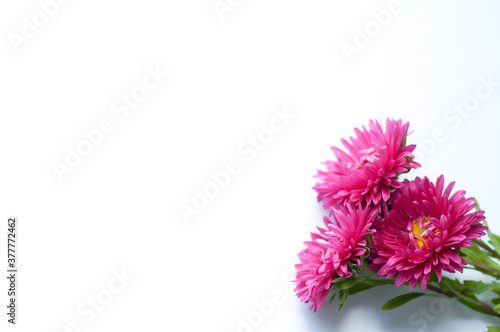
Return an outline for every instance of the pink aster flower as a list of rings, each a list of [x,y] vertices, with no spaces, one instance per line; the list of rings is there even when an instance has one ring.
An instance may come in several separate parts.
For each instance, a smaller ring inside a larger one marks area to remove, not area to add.
[[[397,288],[409,280],[409,287],[413,288],[420,279],[421,289],[426,289],[428,280],[433,270],[441,282],[442,270],[452,273],[456,271],[464,272],[462,266],[467,264],[458,254],[460,248],[472,246],[471,240],[482,237],[487,227],[479,223],[484,219],[484,211],[476,211],[470,212],[476,205],[473,198],[465,198],[465,191],[458,191],[451,196],[454,181],[445,188],[444,177],[440,176],[434,185],[427,177],[423,179],[417,178],[413,181],[405,181],[402,188],[393,193],[392,209],[383,222],[373,239],[370,258],[374,262],[369,266],[380,276],[385,275],[389,278],[397,274],[395,284]]]
[[[368,130],[364,126],[361,131],[355,127],[356,138],[351,137],[349,142],[343,139],[341,141],[348,153],[336,147],[331,147],[337,159],[336,161],[328,161],[324,163],[327,169],[326,171],[318,171],[316,177],[323,181],[316,184],[314,188],[318,193],[318,201],[323,200],[325,208],[340,204],[357,205],[361,204],[377,206],[381,201],[386,202],[390,199],[391,188],[401,188],[401,183],[397,180],[398,174],[407,172],[412,168],[416,168],[421,165],[413,161],[415,145],[406,145],[406,138],[408,134],[409,123],[404,123],[400,120],[386,120],[385,133],[379,122],[370,120]]]
[[[349,262],[354,263],[360,266],[361,262],[360,257],[366,253],[366,237],[374,232],[370,228],[379,211],[378,209],[372,210],[368,208],[354,207],[342,207],[332,210],[335,219],[334,223],[324,216],[326,229],[318,227],[319,233],[311,233],[312,241],[305,242],[306,248],[299,253],[300,263],[295,266],[297,271],[296,280],[297,285],[295,291],[302,302],[308,302],[310,309],[316,310],[320,308],[329,292],[333,280],[338,277],[351,277],[352,273],[349,269]]]

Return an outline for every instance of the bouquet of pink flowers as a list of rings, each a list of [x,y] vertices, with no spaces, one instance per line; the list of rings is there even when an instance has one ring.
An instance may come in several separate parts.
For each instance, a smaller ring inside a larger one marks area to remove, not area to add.
[[[420,166],[414,159],[413,152],[416,146],[406,144],[410,124],[388,119],[384,129],[378,121],[370,121],[369,128],[354,129],[356,136],[342,142],[346,151],[332,146],[336,161],[325,161],[326,171],[318,171],[317,177],[319,181],[314,188],[318,194],[318,199],[330,213],[330,218],[324,217],[325,227],[310,235],[312,240],[305,242],[306,248],[299,253],[300,263],[296,265],[296,293],[302,302],[307,302],[314,311],[320,308],[326,300],[332,302],[337,296],[340,302],[339,311],[343,308],[348,296],[381,285],[408,286],[410,290],[416,286],[455,299],[470,308],[484,314],[500,317],[500,283],[469,280],[461,282],[442,273],[463,272],[464,267],[474,269],[495,278],[500,277],[500,237],[488,231],[484,215],[475,199],[466,197],[465,191],[460,190],[453,192],[454,181],[446,185],[443,175],[433,182],[426,177],[400,181],[400,175]],[[404,304],[413,299],[432,293],[425,292],[411,292],[392,299],[382,306],[382,310],[390,310]],[[492,300],[486,302],[478,299],[478,295],[486,292],[493,292]],[[488,327],[490,331],[500,331],[498,327]],[[480,239],[487,234],[488,240]]]

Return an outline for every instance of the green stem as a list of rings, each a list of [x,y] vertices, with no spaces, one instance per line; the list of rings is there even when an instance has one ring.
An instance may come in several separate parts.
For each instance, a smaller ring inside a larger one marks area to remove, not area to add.
[[[449,293],[438,287],[431,285],[428,284],[427,287],[427,289],[442,295],[455,299],[460,300],[460,298]]]
[[[481,302],[478,305],[477,303],[478,307],[479,307],[486,311],[491,313],[491,314],[496,316],[500,318],[500,314],[493,309],[494,308],[490,306]]]
[[[500,255],[494,250],[491,248],[483,241],[479,239],[475,239],[471,241],[475,243],[479,246],[486,250],[492,256],[498,259],[500,259]]]
[[[487,271],[488,273],[489,274],[498,278],[500,278],[500,270],[494,268],[486,264],[475,261],[471,259],[466,259],[466,261],[475,267],[481,270]]]
[[[490,313],[490,314],[500,318],[500,313],[496,312],[492,307],[478,300],[469,297],[465,298],[466,297],[462,298],[451,294],[438,287],[431,285],[427,285],[427,289],[429,290],[437,293],[451,298],[460,301],[468,302],[470,305],[474,305]]]

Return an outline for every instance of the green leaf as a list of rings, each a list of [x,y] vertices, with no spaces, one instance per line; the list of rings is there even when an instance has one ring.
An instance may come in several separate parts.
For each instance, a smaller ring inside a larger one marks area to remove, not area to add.
[[[368,290],[376,286],[372,285],[371,285],[364,283],[366,282],[360,282],[358,283],[349,289],[349,294],[352,295]]]
[[[345,289],[347,290],[340,290],[339,293],[339,303],[340,301],[338,312],[342,312],[341,311],[343,308],[347,299],[349,291],[349,289]]]
[[[365,283],[373,286],[390,285],[394,285],[394,279],[367,279],[363,281],[365,282]]]
[[[336,294],[336,289],[333,287],[332,286],[326,298],[327,301],[329,301],[329,303],[333,302],[335,298]]]
[[[459,302],[473,310],[487,315],[496,316],[496,315],[484,309],[479,306],[480,302],[474,295],[470,296],[467,296],[458,290],[461,286],[463,289],[464,285],[460,284],[456,279],[454,282],[450,280],[444,280],[444,278],[440,285],[444,289],[448,291],[456,296]],[[453,285],[461,285],[458,287]]]
[[[420,297],[426,295],[425,293],[413,292],[414,293],[409,293],[398,296],[388,301],[382,306],[382,310],[384,311],[388,311],[398,307],[412,300]]]
[[[474,242],[473,246],[461,248],[461,251],[468,256],[464,258],[469,264],[474,265],[474,261],[488,266],[496,270],[500,270],[500,265],[493,261],[488,254],[483,251]],[[496,277],[499,277],[498,273],[494,273],[490,271],[484,269],[480,267],[476,267],[476,269],[484,273],[492,275]]]
[[[467,300],[458,300],[459,302],[473,310],[479,312],[483,314],[488,315],[495,317],[498,317],[494,314],[489,312],[474,304]]]
[[[500,255],[500,237],[495,234],[491,232],[486,220],[483,221],[483,222],[486,227],[487,225],[488,229],[486,231],[487,234],[490,241],[489,241],[493,246],[496,252]],[[477,200],[475,199],[474,198],[474,203],[476,203],[475,210],[477,211],[481,210],[480,206]]]
[[[427,284],[431,284],[431,283],[435,282],[439,283],[437,274],[433,271],[431,271],[431,274],[429,280],[428,279]]]
[[[365,254],[363,254],[363,258],[368,258],[370,255],[371,251],[370,247],[365,247]]]
[[[457,279],[451,279],[447,277],[443,276],[440,284],[439,285],[441,288],[447,291],[450,291],[456,295],[455,292],[458,290],[463,290],[463,285],[462,283],[461,285]]]
[[[477,199],[474,198],[474,203],[476,204],[475,209],[477,211],[481,210],[479,203],[477,200]]]
[[[491,301],[495,304],[500,304],[500,298],[496,298]]]
[[[479,306],[481,303],[474,295],[468,296],[464,294],[466,290],[466,286],[457,280],[452,280],[446,277],[443,277],[441,283],[438,284],[442,289],[456,296],[457,300],[464,305],[475,311],[488,315],[496,317],[496,315],[484,309]],[[499,290],[493,290],[493,292],[497,292]]]
[[[489,239],[490,239],[489,241],[493,246],[496,252],[500,255],[500,237],[497,235],[491,232],[488,225],[486,221],[484,221],[484,224],[488,227],[487,232],[486,230]]]
[[[498,313],[500,313],[500,304],[497,304],[493,309]]]
[[[354,286],[358,281],[358,279],[356,278],[347,278],[342,281],[334,284],[336,288],[340,290],[347,289],[348,289]]]
[[[500,332],[500,327],[488,326],[487,325],[488,331],[486,332]]]
[[[488,291],[499,290],[500,288],[500,283],[484,283],[480,281],[465,280],[463,284],[464,285],[464,289],[463,294],[467,295],[471,295],[483,293]]]
[[[464,258],[468,257],[473,260],[484,264],[488,264],[490,259],[489,255],[482,250],[480,248],[477,244],[474,243],[473,245],[469,247],[465,247],[461,248],[461,252],[465,253],[468,256]]]

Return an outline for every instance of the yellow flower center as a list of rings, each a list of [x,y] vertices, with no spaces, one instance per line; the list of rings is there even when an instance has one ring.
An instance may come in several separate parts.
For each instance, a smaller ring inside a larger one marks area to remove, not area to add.
[[[440,234],[439,230],[434,227],[431,223],[431,220],[429,216],[424,217],[420,217],[416,219],[411,222],[411,230],[409,224],[409,236],[414,239],[419,248],[427,247],[427,244],[429,232],[433,232],[434,234],[439,235]]]
[[[422,248],[427,241],[424,236],[425,236],[425,229],[421,228],[419,224],[419,220],[414,220],[413,223],[412,227],[411,232],[419,248]]]

